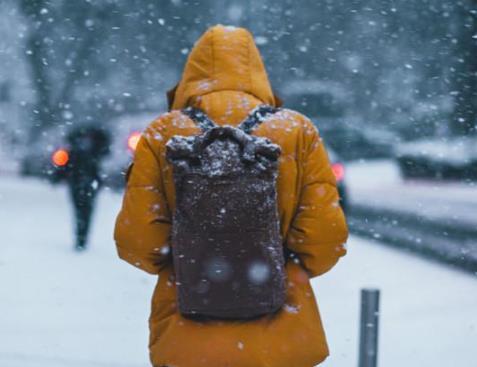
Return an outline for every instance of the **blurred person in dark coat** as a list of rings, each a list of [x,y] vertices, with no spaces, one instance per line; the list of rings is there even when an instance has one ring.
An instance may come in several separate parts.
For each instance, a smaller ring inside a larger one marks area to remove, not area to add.
[[[75,223],[75,249],[80,251],[85,249],[93,211],[95,199],[101,184],[100,165],[102,159],[109,153],[110,137],[108,132],[98,127],[88,125],[75,128],[67,135],[68,149],[62,153],[67,156],[63,160],[63,165],[57,163],[54,156],[53,161],[57,166],[57,170],[55,180],[58,181],[64,179],[68,185],[74,209]],[[61,158],[59,149],[55,154]]]

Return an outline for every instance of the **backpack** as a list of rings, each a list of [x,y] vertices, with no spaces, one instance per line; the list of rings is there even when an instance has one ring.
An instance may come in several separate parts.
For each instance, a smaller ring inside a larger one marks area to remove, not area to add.
[[[174,136],[166,144],[166,157],[173,167],[176,196],[176,209],[173,217],[171,239],[173,261],[176,280],[179,310],[182,315],[194,318],[233,319],[249,319],[276,312],[285,303],[285,260],[278,215],[276,185],[280,147],[266,138],[251,135],[252,130],[278,109],[264,105],[257,107],[238,127],[216,125],[203,111],[190,107],[181,111],[201,128],[202,134],[188,137]]]

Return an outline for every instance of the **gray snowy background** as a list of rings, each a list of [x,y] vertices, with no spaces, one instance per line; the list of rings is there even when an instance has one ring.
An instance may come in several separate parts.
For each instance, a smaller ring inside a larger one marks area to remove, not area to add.
[[[344,164],[348,220],[352,232],[348,256],[329,274],[314,280],[313,286],[320,305],[332,352],[324,366],[343,367],[357,365],[359,289],[372,286],[382,290],[379,362],[381,366],[446,366],[474,367],[477,326],[477,0],[233,0],[229,1],[209,0],[0,0],[0,367],[61,366],[147,366],[147,321],[150,297],[155,279],[118,261],[112,239],[113,222],[121,201],[122,171],[132,157],[125,147],[128,134],[142,128],[167,109],[165,94],[179,79],[182,68],[195,40],[210,26],[218,23],[245,26],[252,31],[265,62],[274,89],[288,107],[304,112],[316,123],[335,161]],[[62,144],[69,129],[82,124],[99,124],[113,133],[112,155],[103,163],[106,186],[100,196],[94,219],[90,250],[82,254],[72,253],[72,213],[64,186],[51,186],[46,180],[52,171],[49,155]]]

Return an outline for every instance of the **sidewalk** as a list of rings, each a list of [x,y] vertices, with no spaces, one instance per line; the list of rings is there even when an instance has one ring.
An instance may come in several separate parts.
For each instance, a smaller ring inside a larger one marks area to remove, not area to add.
[[[416,256],[387,246],[352,236],[348,242],[348,254],[328,273],[312,281],[327,334],[331,356],[319,367],[356,367],[358,363],[360,292],[362,288],[377,288],[381,291],[378,356],[378,366],[393,367],[475,367],[475,347],[477,339],[477,276],[469,274],[423,260]]]
[[[39,180],[0,179],[0,227],[2,231],[2,244],[0,254],[0,279],[4,280],[0,294],[0,366],[17,367],[149,367],[147,351],[150,300],[156,279],[118,259],[112,238],[114,220],[121,202],[120,195],[105,191],[101,193],[94,219],[91,246],[86,252],[79,254],[72,251],[71,210],[64,187],[52,187]],[[348,242],[349,252],[331,272],[312,281],[328,337],[331,355],[322,367],[345,367],[357,365],[359,310],[359,292],[362,287],[379,287],[382,292],[380,324],[379,365],[389,367],[457,366],[471,367],[475,365],[475,342],[477,338],[477,277],[436,265],[394,249],[352,236]]]

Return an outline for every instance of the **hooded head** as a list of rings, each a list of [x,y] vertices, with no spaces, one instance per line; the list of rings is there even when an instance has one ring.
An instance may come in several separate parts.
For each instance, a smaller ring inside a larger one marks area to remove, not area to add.
[[[227,26],[217,25],[206,31],[196,43],[187,60],[181,80],[175,89],[169,93],[170,108],[175,109],[181,109],[189,105],[193,105],[202,97],[215,92],[228,91],[242,92],[251,95],[263,103],[275,106],[279,103],[273,95],[266,71],[259,52],[249,31],[245,29]]]

